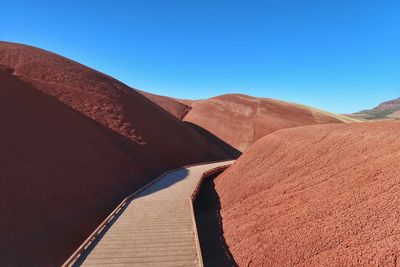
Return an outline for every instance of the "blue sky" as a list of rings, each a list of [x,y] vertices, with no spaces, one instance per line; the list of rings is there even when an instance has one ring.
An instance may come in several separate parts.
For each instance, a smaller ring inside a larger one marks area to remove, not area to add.
[[[30,44],[58,53],[113,76],[131,86],[154,93],[176,97],[199,99],[227,93],[242,93],[257,96],[276,98],[300,103],[340,113],[347,113],[374,106],[383,101],[400,97],[400,1],[373,0],[301,0],[229,1],[188,0],[98,1],[3,1],[1,5],[2,13],[0,17],[0,40]]]

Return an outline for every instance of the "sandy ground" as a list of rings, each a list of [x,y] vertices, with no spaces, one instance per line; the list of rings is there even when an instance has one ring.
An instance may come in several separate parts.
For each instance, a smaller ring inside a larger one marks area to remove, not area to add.
[[[277,131],[259,140],[247,151],[225,172],[215,180],[217,191],[221,200],[224,236],[237,263],[241,266],[393,266],[399,265],[400,247],[400,163],[400,122],[379,122],[309,126]]]

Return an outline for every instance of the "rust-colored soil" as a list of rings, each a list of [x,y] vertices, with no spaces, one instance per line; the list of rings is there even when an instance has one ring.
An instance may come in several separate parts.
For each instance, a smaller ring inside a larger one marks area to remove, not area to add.
[[[392,122],[342,124],[310,126],[277,131],[261,139],[245,152],[231,167],[215,180],[222,208],[224,236],[236,261],[241,266],[340,266],[348,265],[359,266],[395,266],[399,264],[400,246],[400,123]]]
[[[22,45],[0,42],[0,162],[1,166],[0,191],[2,198],[0,206],[0,261],[2,266],[56,266],[61,264],[82,242],[123,198],[165,170],[192,163],[223,159],[227,157],[225,153],[216,148],[199,133],[135,91],[115,79],[70,60],[46,51]]]
[[[270,99],[253,97],[244,95],[233,94],[231,95],[224,95],[204,100],[194,101],[190,102],[191,109],[185,117],[184,120],[195,124],[207,130],[237,149],[243,151],[254,142],[269,133],[284,128],[315,124],[343,122],[329,114],[294,104]]]
[[[189,111],[190,111],[191,107],[176,99],[165,96],[162,96],[154,94],[135,89],[137,91],[145,96],[155,103],[157,104],[170,113],[179,119],[182,120]]]
[[[160,106],[165,110],[181,120],[183,120],[190,111],[192,105],[197,101],[191,100],[176,99],[164,96],[147,93],[136,89],[139,92],[155,103]],[[241,155],[240,151],[231,145],[224,140],[215,135],[211,130],[214,129],[206,129],[195,123],[193,123],[189,120],[185,120],[185,124],[189,126],[193,129],[200,134],[211,143],[218,149],[225,152],[232,158],[236,158]],[[225,125],[226,121],[220,121],[219,124]],[[211,115],[212,120],[217,119]],[[213,113],[215,111],[211,110],[209,111]]]
[[[4,42],[0,42],[0,66],[7,69],[24,81],[32,84],[44,93],[54,97],[71,108],[78,111],[140,145],[144,146],[146,150],[153,150],[152,154],[163,164],[169,164],[180,165],[184,163],[225,156],[222,152],[215,148],[193,129],[180,121],[145,97],[128,86],[110,77],[71,60],[46,51],[28,46]]]

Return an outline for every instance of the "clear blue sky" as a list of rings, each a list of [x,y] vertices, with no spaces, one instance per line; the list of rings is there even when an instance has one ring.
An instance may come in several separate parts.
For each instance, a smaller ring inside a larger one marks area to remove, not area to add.
[[[227,93],[242,93],[297,102],[340,113],[347,113],[374,106],[382,101],[400,97],[400,0],[370,0],[273,0],[255,1],[181,0],[105,1],[97,0],[39,1],[1,1],[0,39],[34,45],[63,55],[106,73],[134,87],[159,94],[183,98],[204,98]]]

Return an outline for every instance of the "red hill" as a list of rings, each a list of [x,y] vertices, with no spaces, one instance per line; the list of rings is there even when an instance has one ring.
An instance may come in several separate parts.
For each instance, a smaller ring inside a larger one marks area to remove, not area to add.
[[[186,100],[178,99],[141,92],[145,96],[178,118],[182,119],[187,122],[193,127],[205,136],[213,135],[213,137],[222,140],[235,149],[243,151],[253,143],[262,137],[270,133],[280,129],[317,124],[355,122],[350,118],[301,105],[272,99],[251,97],[246,95],[234,94],[223,95],[203,100]],[[238,153],[233,152],[231,153],[237,155]]]
[[[236,262],[241,266],[395,266],[400,252],[400,228],[398,223],[400,216],[400,185],[399,180],[400,162],[400,123],[392,122],[380,123],[364,123],[309,126],[278,131],[264,137],[248,149],[229,169],[216,179],[216,188],[221,199],[224,235]]]
[[[337,123],[345,122],[347,118],[326,112],[295,104],[271,99],[251,97],[246,95],[233,94],[231,95],[224,95],[204,100],[194,101],[191,105],[192,108],[185,117],[184,120],[195,124],[211,132],[238,150],[243,151],[250,145],[267,134],[280,129],[314,124]]]

